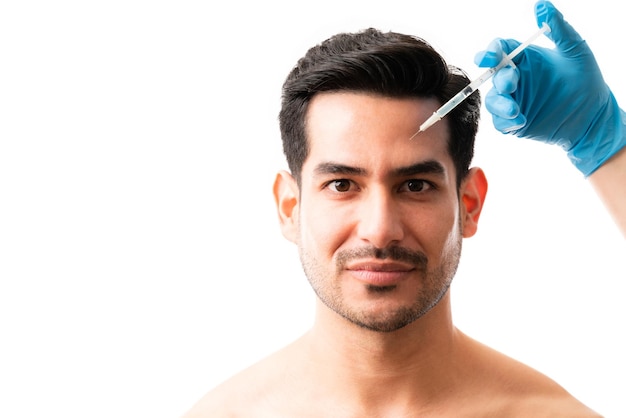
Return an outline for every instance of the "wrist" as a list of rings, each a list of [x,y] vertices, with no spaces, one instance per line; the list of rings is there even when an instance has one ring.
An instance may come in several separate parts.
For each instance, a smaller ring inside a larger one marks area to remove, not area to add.
[[[611,94],[606,107],[599,114],[583,137],[578,143],[568,150],[568,156],[570,160],[585,177],[589,176],[593,173],[614,155],[626,146],[626,114],[619,107],[613,95]]]

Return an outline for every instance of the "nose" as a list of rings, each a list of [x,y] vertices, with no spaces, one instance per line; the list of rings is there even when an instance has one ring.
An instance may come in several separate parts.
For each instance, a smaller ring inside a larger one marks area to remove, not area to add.
[[[360,203],[357,233],[360,239],[367,242],[377,248],[384,248],[393,244],[399,243],[404,237],[404,226],[402,220],[401,211],[397,202],[395,202],[390,191],[381,189],[370,190],[362,199]]]

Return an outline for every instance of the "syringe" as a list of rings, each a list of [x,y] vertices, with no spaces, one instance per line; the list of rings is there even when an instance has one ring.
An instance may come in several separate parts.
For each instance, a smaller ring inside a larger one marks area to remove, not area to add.
[[[512,62],[513,58],[517,55],[535,40],[540,35],[550,31],[549,26],[544,22],[541,28],[527,40],[502,59],[498,65],[487,70],[458,93],[436,111],[420,126],[419,131],[414,134],[410,139],[414,138],[418,134],[424,131],[441,119],[475,91],[485,82],[488,80],[499,70]]]

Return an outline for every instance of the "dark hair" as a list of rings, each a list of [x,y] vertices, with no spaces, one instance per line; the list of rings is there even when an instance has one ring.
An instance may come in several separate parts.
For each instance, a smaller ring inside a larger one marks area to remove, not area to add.
[[[305,121],[308,104],[316,93],[331,91],[349,91],[371,93],[394,98],[435,98],[442,104],[464,88],[470,81],[463,71],[455,67],[448,66],[442,56],[429,44],[420,38],[393,32],[384,32],[374,29],[368,29],[357,33],[340,33],[310,49],[291,71],[283,85],[282,102],[279,119],[283,148],[291,174],[300,182],[301,170],[309,151],[305,130]],[[446,116],[449,126],[450,135],[448,149],[457,169],[457,186],[468,172],[474,150],[474,142],[478,127],[480,108],[480,94],[476,91]]]

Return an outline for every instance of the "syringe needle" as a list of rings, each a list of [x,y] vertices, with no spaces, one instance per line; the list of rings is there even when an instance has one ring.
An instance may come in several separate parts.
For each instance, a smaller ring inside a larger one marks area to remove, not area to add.
[[[488,80],[499,70],[512,62],[513,58],[516,56],[542,34],[550,31],[549,26],[544,22],[541,28],[528,39],[503,58],[497,66],[490,68],[474,80],[431,115],[420,127],[418,131],[409,138],[412,139],[421,132],[423,132],[440,120],[448,113],[461,103],[475,91],[485,82]]]

